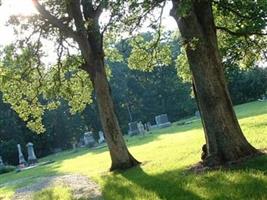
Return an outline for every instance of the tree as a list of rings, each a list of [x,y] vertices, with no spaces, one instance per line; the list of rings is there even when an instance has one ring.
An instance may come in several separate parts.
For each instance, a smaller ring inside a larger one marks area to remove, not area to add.
[[[252,146],[249,143],[244,136],[237,120],[229,94],[224,75],[222,62],[219,51],[217,41],[216,31],[213,14],[211,1],[206,0],[200,1],[183,1],[173,0],[173,6],[171,14],[175,19],[178,25],[185,47],[186,53],[192,74],[195,95],[197,100],[202,118],[207,146],[207,155],[204,159],[204,164],[208,166],[213,166],[218,165],[256,154],[258,151]]]
[[[104,9],[108,6],[107,1],[100,1],[98,5],[94,5],[92,1],[82,1],[78,0],[70,1],[65,1],[66,14],[68,15],[69,20],[73,20],[75,26],[75,30],[72,29],[61,20],[46,10],[45,7],[40,4],[38,0],[32,0],[35,6],[43,18],[47,20],[49,24],[56,27],[66,36],[71,37],[74,41],[78,43],[79,48],[84,61],[83,69],[89,74],[96,95],[99,112],[107,143],[109,148],[112,162],[111,170],[120,169],[127,169],[140,163],[129,153],[127,148],[120,129],[117,118],[114,111],[114,106],[112,101],[110,89],[107,78],[104,61],[103,39],[103,35],[100,31],[99,18]]]
[[[79,56],[76,52],[76,57],[80,66],[78,71],[82,69],[90,76],[87,82],[91,82],[94,89],[101,121],[105,136],[110,152],[112,163],[110,170],[121,169],[127,169],[140,163],[129,153],[126,145],[115,113],[109,85],[107,78],[104,60],[105,55],[104,53],[103,40],[104,34],[110,24],[118,18],[118,8],[120,4],[104,0],[100,1],[72,0],[74,1],[52,1],[48,0],[41,3],[37,0],[32,0],[40,15],[29,18],[28,24],[24,24],[22,30],[33,33],[27,38],[17,44],[22,46],[26,43],[29,44],[27,48],[23,48],[22,53],[19,60],[11,54],[6,60],[5,64],[19,62],[21,65],[23,60],[27,60],[22,55],[26,52],[30,52],[34,59],[29,59],[33,62],[28,61],[27,65],[36,65],[35,76],[32,80],[39,80],[38,87],[32,90],[39,92],[33,99],[36,104],[35,109],[36,113],[31,115],[34,119],[41,120],[37,115],[43,115],[43,109],[40,102],[40,94],[46,90],[46,96],[50,96],[51,90],[55,93],[60,91],[47,85],[43,90],[44,80],[49,76],[52,81],[58,77],[57,86],[62,86],[62,80],[68,80],[74,76],[81,79],[80,84],[89,87],[88,84],[84,84],[84,76],[82,72],[76,73],[77,69],[73,72],[69,74],[62,74],[62,70],[64,70],[64,66],[69,65],[68,60],[70,60],[70,48],[78,47]],[[50,39],[57,42],[57,58],[58,73],[56,72],[52,75],[47,75],[45,68],[42,65],[40,58],[43,53],[41,50],[43,39]],[[104,9],[112,8],[110,22],[101,30],[99,18]],[[29,126],[33,127],[34,122],[29,115],[21,114],[26,119],[31,119]],[[23,79],[27,74],[32,72],[32,70],[25,70],[23,74],[18,75]],[[80,97],[84,95],[76,90],[74,85],[72,89],[73,93],[68,95],[74,95],[78,92]],[[24,107],[13,102],[12,107],[18,110]],[[29,42],[35,38],[31,36],[37,34],[37,42]],[[12,95],[5,95],[5,100],[12,99]],[[13,19],[14,24],[21,24],[21,21]],[[65,51],[67,55],[64,62],[62,61]],[[24,101],[26,105],[34,101]],[[88,94],[86,98],[89,102],[88,97],[92,94]],[[8,91],[8,87],[5,87],[4,91]],[[86,102],[82,101],[83,107]],[[13,48],[13,53],[17,49]],[[75,104],[78,104],[77,98]]]

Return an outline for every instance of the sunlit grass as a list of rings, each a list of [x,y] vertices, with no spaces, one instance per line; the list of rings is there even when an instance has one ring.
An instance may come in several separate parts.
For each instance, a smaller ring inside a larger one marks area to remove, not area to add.
[[[15,189],[38,180],[39,177],[58,174],[73,173],[78,173],[91,177],[101,185],[104,198],[117,200],[134,199],[214,199],[249,199],[262,200],[267,199],[267,157],[263,156],[250,161],[240,168],[226,171],[219,170],[202,174],[196,174],[190,173],[186,170],[188,166],[197,163],[200,159],[200,149],[204,142],[203,129],[202,131],[200,120],[195,121],[186,125],[178,125],[174,122],[172,127],[156,131],[143,137],[139,136],[131,138],[126,138],[130,151],[138,160],[144,162],[141,166],[119,173],[111,173],[107,171],[110,166],[110,159],[109,154],[106,148],[95,150],[80,149],[77,153],[70,151],[61,153],[44,158],[43,160],[56,160],[54,163],[18,173],[13,173],[5,174],[0,176],[0,184],[6,184],[0,188],[0,199],[6,197],[7,199],[11,196]],[[236,107],[241,126],[248,140],[257,148],[267,148],[267,102],[252,102],[252,103],[241,105]]]

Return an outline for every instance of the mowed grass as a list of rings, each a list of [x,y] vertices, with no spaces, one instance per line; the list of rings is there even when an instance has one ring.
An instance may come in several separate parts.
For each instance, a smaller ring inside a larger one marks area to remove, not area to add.
[[[185,125],[177,125],[177,123],[173,123],[172,127],[155,131],[151,134],[144,136],[139,136],[131,138],[127,138],[127,143],[131,152],[137,159],[143,163],[141,166],[122,172],[111,173],[107,171],[110,166],[110,158],[107,149],[92,150],[82,149],[75,153],[68,151],[59,154],[46,157],[41,161],[50,160],[56,160],[54,163],[18,173],[13,172],[5,175],[0,175],[0,199],[10,199],[17,188],[36,182],[40,177],[70,173],[76,173],[88,176],[100,184],[104,198],[117,200],[136,199],[150,200],[163,199],[171,199],[175,200],[186,199],[190,200],[199,199],[212,199],[223,200],[227,199],[262,200],[267,199],[267,156],[258,157],[246,162],[242,165],[231,170],[221,170],[213,171],[197,174],[188,171],[188,166],[195,164],[200,160],[201,147],[204,143],[204,136],[200,121],[193,118],[193,123]],[[247,138],[255,147],[260,149],[267,148],[267,102],[252,102],[235,107],[237,112],[241,126]],[[55,189],[44,190],[42,194],[45,200],[46,195],[58,195],[54,198],[61,199],[71,198],[68,192],[62,192],[62,196],[58,196],[60,189],[54,188]]]

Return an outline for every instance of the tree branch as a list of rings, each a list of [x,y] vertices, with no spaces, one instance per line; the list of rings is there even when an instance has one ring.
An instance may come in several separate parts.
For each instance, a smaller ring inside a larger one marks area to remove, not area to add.
[[[101,0],[100,4],[98,6],[95,11],[94,16],[97,20],[98,19],[103,11],[103,9],[107,7],[108,1],[106,0]]]
[[[77,34],[71,28],[67,26],[59,19],[51,14],[50,13],[50,12],[46,10],[44,6],[40,4],[38,0],[32,0],[33,3],[36,8],[42,17],[49,21],[52,25],[60,29],[67,37],[71,37],[75,40],[77,41]]]
[[[81,4],[80,0],[72,0],[70,8],[72,9],[72,12],[77,32],[79,36],[76,41],[79,43],[79,46],[84,57],[87,63],[90,63],[91,59],[89,58],[92,53],[92,51],[90,43],[88,41],[87,31],[86,30],[83,17],[81,10]]]
[[[266,36],[267,34],[267,33],[260,32],[256,32],[242,31],[236,32],[229,29],[225,27],[217,26],[216,27],[217,30],[221,30],[235,36],[247,36],[251,35]]]

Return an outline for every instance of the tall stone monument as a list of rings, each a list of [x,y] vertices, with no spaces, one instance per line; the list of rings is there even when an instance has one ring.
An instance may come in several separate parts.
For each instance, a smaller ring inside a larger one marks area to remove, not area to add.
[[[19,157],[19,165],[23,167],[24,166],[27,164],[25,160],[24,156],[21,150],[21,145],[19,144],[17,144],[18,153]]]
[[[26,146],[27,146],[28,154],[28,164],[32,165],[37,163],[37,159],[34,151],[33,145],[30,141]]]

